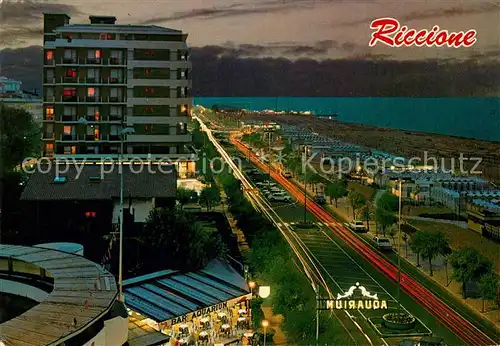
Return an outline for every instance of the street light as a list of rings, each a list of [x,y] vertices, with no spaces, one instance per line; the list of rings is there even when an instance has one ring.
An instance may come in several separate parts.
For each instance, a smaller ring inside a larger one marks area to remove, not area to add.
[[[270,296],[270,286],[260,286],[259,289],[259,293],[258,293],[260,297],[265,299],[266,298]]]
[[[266,331],[269,324],[270,323],[266,320],[263,320],[262,323],[262,325],[264,329],[264,346],[266,345]]]
[[[120,151],[120,208],[119,243],[119,298],[121,302],[124,302],[123,289],[123,228],[124,207],[123,204],[124,181],[123,174],[123,162],[124,140],[124,135],[131,134],[135,132],[134,128],[126,127],[121,130],[120,133],[121,150]]]

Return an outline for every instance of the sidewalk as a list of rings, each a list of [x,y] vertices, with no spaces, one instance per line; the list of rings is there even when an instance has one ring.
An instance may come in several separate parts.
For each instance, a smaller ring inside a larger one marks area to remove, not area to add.
[[[269,321],[269,328],[274,329],[275,333],[273,339],[273,345],[287,345],[287,341],[286,337],[281,328],[281,324],[284,318],[280,315],[273,315],[271,306],[265,303],[261,307],[264,313],[265,319]]]
[[[239,250],[243,257],[249,250],[249,247],[244,234],[236,225],[236,221],[228,210],[227,196],[223,190],[221,190],[221,198],[223,203],[221,208],[229,223],[233,234],[237,235],[237,241]],[[281,325],[283,318],[281,315],[273,315],[272,309],[270,305],[264,304],[261,307],[264,313],[265,319],[269,321],[270,327],[275,330],[275,334],[273,338],[273,345],[287,345],[285,333],[281,330]],[[260,326],[254,326],[254,329],[257,330],[261,328]]]
[[[221,189],[221,199],[223,203],[218,207],[220,207],[220,211],[224,214],[228,221],[231,228],[232,233],[236,235],[237,239],[238,249],[242,256],[249,251],[249,247],[244,234],[237,226],[236,221],[233,216],[228,210],[228,204],[227,197],[223,189]]]
[[[450,266],[446,267],[443,256],[439,256],[432,261],[433,276],[429,276],[429,260],[420,258],[420,266],[417,267],[417,257],[408,244],[407,249],[401,235],[397,235],[395,239],[396,244],[393,245],[395,251],[400,253],[402,259],[416,267],[430,279],[439,284],[455,297],[471,308],[479,316],[486,318],[496,325],[500,330],[500,310],[496,309],[495,303],[485,301],[485,313],[481,313],[483,304],[482,299],[469,298],[463,299],[461,292],[461,284],[451,280],[451,270]],[[398,249],[398,241],[400,242],[402,248]]]

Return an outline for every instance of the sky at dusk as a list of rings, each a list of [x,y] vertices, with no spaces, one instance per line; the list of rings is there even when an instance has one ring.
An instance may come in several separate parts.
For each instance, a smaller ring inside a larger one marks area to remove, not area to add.
[[[86,23],[90,14],[115,15],[120,24],[153,24],[182,30],[188,33],[190,46],[199,47],[211,45],[243,50],[249,57],[279,56],[291,59],[304,57],[318,59],[396,59],[401,60],[466,58],[484,56],[496,59],[500,54],[500,1],[478,1],[474,0],[458,1],[412,1],[274,0],[111,0],[106,1],[86,0],[56,0],[40,1],[0,0],[0,38],[0,48],[19,48],[34,45],[41,45],[42,12],[68,12],[72,17],[72,23]],[[415,29],[430,28],[434,25],[453,31],[476,29],[478,41],[472,48],[405,48],[392,48],[380,45],[370,48],[368,44],[371,32],[368,26],[373,19],[388,16],[396,18],[403,24]]]

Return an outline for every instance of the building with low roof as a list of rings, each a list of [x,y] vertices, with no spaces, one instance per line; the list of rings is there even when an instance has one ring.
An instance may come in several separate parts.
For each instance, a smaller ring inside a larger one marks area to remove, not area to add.
[[[32,308],[13,318],[0,324],[0,341],[7,346],[85,345],[123,345],[127,342],[128,328],[128,316],[124,304],[118,300],[119,294],[114,276],[99,265],[81,256],[47,248],[0,244],[0,292],[31,299],[37,303]]]
[[[166,270],[125,280],[123,288],[126,302],[131,317],[173,338],[178,337],[186,342],[191,341],[201,341],[199,337],[209,336],[221,342],[225,339],[234,341],[240,338],[236,337],[238,329],[242,335],[247,329],[249,321],[249,300],[253,296],[244,278],[226,262],[217,259],[212,261],[204,268],[195,272],[184,273],[172,270]],[[230,330],[230,333],[218,333],[222,329]]]
[[[21,197],[23,204],[23,218],[25,235],[30,235],[33,242],[67,241],[82,243],[89,251],[89,258],[98,259],[92,256],[94,246],[102,241],[102,236],[112,231],[119,224],[120,206],[120,165],[52,164],[35,166],[27,181]],[[153,208],[174,206],[177,189],[177,175],[175,166],[171,165],[123,164],[124,227],[130,235],[139,231]]]
[[[500,242],[500,202],[498,201],[494,202],[480,199],[474,199],[467,204],[468,224],[468,228],[487,237]]]

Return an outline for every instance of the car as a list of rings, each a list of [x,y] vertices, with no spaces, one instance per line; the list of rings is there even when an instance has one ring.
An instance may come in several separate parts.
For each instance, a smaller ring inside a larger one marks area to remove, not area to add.
[[[324,196],[322,195],[316,195],[314,198],[315,203],[320,204],[318,205],[322,205],[326,204],[326,200]]]
[[[268,195],[268,199],[272,202],[291,202],[292,200],[292,198],[288,195],[285,193],[277,193],[273,194]]]
[[[268,195],[281,194],[287,194],[283,190],[277,187],[274,187],[268,188],[267,187],[261,190],[266,197],[270,196]]]
[[[284,178],[289,179],[293,177],[291,172],[287,171],[284,171],[283,173],[283,177],[286,177]]]
[[[380,250],[384,251],[388,251],[392,250],[392,246],[389,239],[387,238],[380,237],[376,237],[372,240],[375,242],[376,247]]]
[[[367,229],[364,222],[359,220],[352,220],[348,225],[349,228],[356,232],[366,232],[367,230]]]

